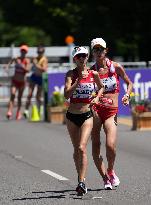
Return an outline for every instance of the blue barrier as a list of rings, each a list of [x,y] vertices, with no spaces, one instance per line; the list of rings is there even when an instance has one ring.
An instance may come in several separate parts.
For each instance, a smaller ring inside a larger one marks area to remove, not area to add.
[[[146,98],[151,99],[151,69],[142,68],[140,69],[136,68],[138,69],[126,69],[126,72],[133,83],[133,91],[135,95],[142,99]],[[58,91],[63,93],[64,88],[65,74],[66,73],[49,73],[48,76],[48,101],[53,91]],[[120,80],[120,85],[119,104],[119,112],[118,114],[123,116],[127,116],[131,115],[129,106],[123,106],[121,102],[121,100],[126,91],[127,87],[123,80]]]

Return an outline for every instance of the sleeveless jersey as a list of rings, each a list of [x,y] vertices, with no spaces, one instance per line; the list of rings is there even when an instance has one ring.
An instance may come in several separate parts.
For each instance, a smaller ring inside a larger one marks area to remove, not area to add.
[[[37,64],[40,66],[42,66],[44,61],[48,59],[44,56],[42,56],[39,60],[37,57]]]
[[[77,87],[70,98],[70,103],[90,103],[93,98],[94,95],[93,95],[96,90],[95,86],[94,77],[93,71],[89,70],[88,72],[88,76],[86,78],[82,78],[79,83]],[[76,69],[74,69],[73,72],[72,84],[74,83],[78,76],[78,73]]]
[[[26,58],[22,59],[19,57],[16,59],[15,69],[15,73],[19,73],[25,75],[26,71],[27,72],[24,68],[23,65],[25,65],[26,67],[27,63],[27,59]]]
[[[99,72],[99,76],[101,80],[102,84],[103,83],[105,91],[103,92],[106,93],[119,93],[119,76],[116,74],[114,64],[113,66],[113,62],[108,59],[106,59],[106,65],[108,69],[108,72],[104,74],[100,74],[100,73],[97,68],[97,66],[95,63],[91,68],[91,70],[95,70]]]
[[[40,57],[42,58],[36,58],[37,60],[37,65],[42,67],[45,60],[46,62],[47,58],[44,56]],[[34,65],[32,67],[32,71],[33,73],[37,73],[40,74],[38,73],[43,71],[41,71]]]

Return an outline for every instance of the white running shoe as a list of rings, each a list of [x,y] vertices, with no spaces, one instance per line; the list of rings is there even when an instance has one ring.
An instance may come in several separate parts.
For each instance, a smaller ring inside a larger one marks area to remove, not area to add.
[[[108,176],[110,181],[112,185],[113,186],[117,187],[118,185],[119,187],[120,181],[116,174],[115,173],[113,169],[112,171],[108,171]]]
[[[104,189],[107,190],[112,190],[112,185],[109,179],[105,180],[104,181]]]

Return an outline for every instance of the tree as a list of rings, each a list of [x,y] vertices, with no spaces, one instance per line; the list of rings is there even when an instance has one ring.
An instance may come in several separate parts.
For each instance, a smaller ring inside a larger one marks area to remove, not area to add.
[[[0,0],[0,29],[1,37],[0,35],[1,45],[9,46],[12,41],[18,44],[24,40],[29,42],[31,46],[38,44],[39,39],[43,39],[44,43],[48,46],[55,45],[65,45],[64,39],[68,35],[74,35],[76,45],[90,45],[91,40],[96,37],[103,37],[106,41],[109,48],[111,57],[117,55],[122,55],[125,60],[135,60],[139,59],[144,60],[150,60],[150,50],[151,44],[149,44],[151,35],[151,27],[147,24],[150,17],[151,1],[132,0],[122,1],[118,0],[114,2],[110,0],[105,1],[101,0],[82,0],[78,2],[74,0],[28,0],[20,2],[19,0],[6,0],[4,1]]]

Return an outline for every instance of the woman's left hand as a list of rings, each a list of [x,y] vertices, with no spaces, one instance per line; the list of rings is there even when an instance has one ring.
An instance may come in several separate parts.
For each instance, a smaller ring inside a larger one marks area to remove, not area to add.
[[[129,97],[125,95],[124,95],[122,99],[122,102],[124,106],[130,105],[129,104]]]
[[[91,101],[90,105],[98,104],[99,100],[99,97],[98,96],[96,97]]]

